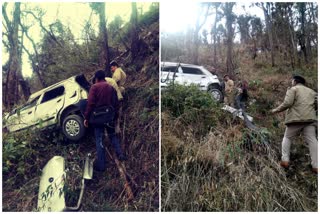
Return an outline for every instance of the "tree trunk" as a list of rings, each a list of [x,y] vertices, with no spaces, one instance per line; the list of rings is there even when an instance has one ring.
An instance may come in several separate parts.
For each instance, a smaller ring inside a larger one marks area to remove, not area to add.
[[[299,40],[300,46],[302,51],[304,55],[305,63],[308,63],[308,57],[305,38],[306,33],[305,30],[305,13],[306,7],[305,3],[301,3],[303,2],[299,3],[296,4],[298,4],[298,8],[300,15],[299,19],[300,17],[301,29],[301,34]]]
[[[232,29],[233,18],[232,9],[234,5],[234,3],[225,3],[225,13],[226,19],[227,37],[227,58],[226,62],[227,72],[230,76],[234,76],[234,69],[232,57],[233,45],[233,27]]]
[[[310,6],[311,13],[312,19],[312,23],[317,23],[317,18],[316,20],[315,12],[313,12],[319,8],[314,8],[314,3],[311,2],[310,4],[309,2]],[[313,41],[315,45],[315,47],[318,47],[318,37],[316,36]]]
[[[18,94],[17,92],[18,88],[17,73],[21,73],[21,63],[19,55],[19,46],[18,37],[20,18],[20,2],[16,2],[14,6],[13,19],[11,23],[7,23],[9,24],[9,29],[8,36],[10,45],[9,56],[9,69],[7,75],[7,88],[5,96],[6,98],[7,103],[5,103],[6,107],[10,109],[16,104],[18,100],[17,96]]]
[[[22,34],[20,43],[19,52],[19,60],[20,64],[19,65],[20,69],[17,70],[21,72],[17,72],[17,77],[19,84],[21,88],[21,90],[24,96],[25,101],[27,101],[29,98],[31,94],[30,87],[27,81],[23,78],[21,66],[22,66],[22,53],[23,45],[24,39],[23,41],[24,35],[25,34]],[[17,97],[16,95],[17,101],[20,97],[19,90],[19,87],[17,87]]]
[[[188,60],[192,61],[193,59],[193,46],[192,48],[193,40],[193,29],[189,27],[187,28],[186,37],[186,44],[187,56]]]
[[[221,40],[220,35],[217,35],[217,46],[220,58],[220,61],[223,61],[222,51],[221,44]],[[217,58],[217,65],[219,62],[219,58]]]
[[[139,37],[137,28],[138,26],[138,20],[137,7],[136,2],[132,2],[131,4],[132,10],[130,22],[131,21],[131,57],[131,59],[132,63],[137,56],[138,56],[139,48]]]
[[[21,41],[21,47],[27,54],[30,61],[31,61],[33,72],[35,72],[37,76],[42,87],[43,88],[45,88],[47,86],[40,72],[40,68],[39,67],[36,63],[36,60],[39,64],[39,56],[36,45],[33,39],[29,36],[28,31],[22,24],[23,23],[20,23],[21,29],[22,27],[23,35],[25,34],[27,38],[28,38],[31,43],[32,44],[35,55],[35,60],[32,56],[32,55],[24,45],[23,41],[22,43]],[[21,52],[22,54],[22,51]]]
[[[198,16],[196,22],[195,30],[193,36],[193,45],[194,47],[192,53],[193,53],[192,56],[193,63],[197,65],[199,63],[198,60],[198,55],[200,43],[199,38],[199,32],[202,27],[206,21],[206,18],[207,20],[210,5],[208,3],[206,12],[204,16],[204,19],[201,24],[200,21],[200,20],[202,13],[202,12],[198,14]]]
[[[217,38],[217,29],[216,24],[217,26],[218,10],[218,6],[216,6],[216,13],[215,20],[213,28],[213,39],[214,55],[214,65],[217,65],[217,49],[216,45],[217,46],[216,42]]]
[[[272,24],[270,16],[270,3],[267,2],[265,7],[262,2],[262,7],[264,14],[266,22],[266,25],[268,36],[271,52],[271,62],[273,68],[275,65],[275,55],[273,39],[272,26]]]
[[[291,25],[290,19],[289,17],[292,13],[290,8],[286,8],[285,12],[286,16],[286,22],[288,27],[289,37],[288,43],[289,43],[291,47],[290,46],[290,50],[291,64],[293,70],[295,67],[296,58],[297,54],[295,41],[294,36],[294,31],[292,26]]]
[[[106,10],[105,3],[106,2],[98,2],[100,3],[95,3],[99,5],[98,9],[99,19],[99,28],[100,34],[102,38],[103,42],[103,57],[106,75],[109,76],[111,76],[110,65],[110,60],[108,42],[108,37],[106,25],[105,8]]]
[[[308,26],[306,34],[307,40],[306,38],[307,42],[307,47],[308,55],[311,61],[312,59],[312,50],[310,33],[311,31],[310,27],[312,23],[312,17],[311,8],[312,10],[311,6],[308,10],[309,19],[308,22]]]

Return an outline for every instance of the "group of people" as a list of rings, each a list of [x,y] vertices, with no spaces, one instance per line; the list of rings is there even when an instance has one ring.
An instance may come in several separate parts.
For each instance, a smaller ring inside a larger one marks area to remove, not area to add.
[[[312,172],[318,174],[318,143],[316,134],[317,124],[317,116],[316,111],[317,105],[316,92],[306,86],[306,81],[302,76],[294,75],[291,81],[291,87],[287,90],[285,98],[282,104],[276,108],[272,109],[270,113],[273,114],[285,111],[286,109],[286,115],[285,122],[286,128],[282,143],[282,155],[280,165],[285,168],[289,168],[290,150],[293,138],[301,134],[302,133],[306,142],[308,143],[311,159]],[[226,105],[229,105],[238,109],[244,110],[245,106],[245,103],[248,99],[248,83],[245,81],[239,81],[237,85],[235,86],[234,82],[229,75],[224,75],[225,91],[225,97],[224,101]]]
[[[312,169],[313,173],[318,173],[318,143],[316,135],[317,121],[316,109],[317,105],[316,99],[317,95],[312,89],[306,87],[306,81],[302,76],[296,75],[292,77],[292,87],[288,89],[284,100],[282,104],[270,112],[273,114],[287,110],[285,122],[286,128],[282,143],[282,155],[280,165],[285,168],[289,167],[290,148],[293,138],[302,132],[306,142],[308,143],[310,152]],[[94,109],[104,106],[112,106],[115,112],[115,116],[112,122],[105,126],[94,126],[97,154],[97,160],[94,168],[98,171],[104,171],[106,167],[106,159],[104,143],[104,131],[107,130],[108,136],[119,160],[125,160],[126,158],[121,148],[119,139],[117,135],[119,131],[119,109],[121,109],[121,102],[123,98],[124,86],[126,75],[116,62],[111,62],[112,77],[106,77],[104,70],[99,70],[95,72],[93,83],[94,83],[90,89],[88,97],[88,102],[86,107],[84,124],[87,128],[90,125],[88,121]],[[224,76],[225,88],[225,104],[235,107],[237,109],[245,110],[245,104],[248,99],[248,84],[245,80],[237,82],[236,86],[228,74]]]
[[[248,100],[248,84],[246,80],[239,81],[236,85],[235,85],[233,80],[231,79],[229,75],[225,75],[224,78],[224,102],[225,104],[236,108],[237,109],[239,109],[244,110],[245,106],[245,104]]]
[[[122,161],[126,159],[125,155],[121,149],[120,140],[117,134],[119,131],[119,111],[122,107],[123,93],[125,89],[124,86],[126,79],[126,75],[124,71],[120,68],[117,62],[113,61],[110,65],[112,73],[112,77],[106,77],[105,70],[96,70],[93,80],[93,84],[90,89],[86,109],[84,115],[84,127],[90,127],[89,120],[91,115],[95,109],[100,108],[105,106],[110,107],[114,112],[114,118],[112,118],[112,121],[107,121],[106,125],[93,125],[94,130],[97,154],[97,158],[93,168],[97,171],[105,171],[106,167],[106,158],[104,142],[104,133],[106,129],[110,141],[119,160]]]

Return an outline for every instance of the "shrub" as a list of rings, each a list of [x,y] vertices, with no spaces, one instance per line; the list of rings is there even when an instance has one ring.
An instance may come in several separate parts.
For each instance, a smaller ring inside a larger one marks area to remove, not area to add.
[[[162,94],[162,112],[169,112],[172,117],[176,118],[178,123],[180,123],[181,127],[185,128],[189,126],[193,128],[188,130],[198,136],[203,136],[209,132],[210,128],[215,126],[221,119],[222,114],[221,105],[214,100],[209,93],[204,92],[199,89],[196,85],[190,85],[190,86],[175,84],[176,85],[171,84]]]

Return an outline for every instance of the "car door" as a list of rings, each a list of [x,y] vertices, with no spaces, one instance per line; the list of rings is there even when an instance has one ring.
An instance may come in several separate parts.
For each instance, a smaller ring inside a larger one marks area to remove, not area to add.
[[[36,121],[35,120],[35,109],[39,101],[40,95],[32,100],[21,107],[15,110],[11,113],[6,122],[6,127],[7,127],[9,131],[15,131],[25,129],[35,125]]]
[[[47,91],[43,95],[40,102],[36,107],[35,113],[35,117],[38,121],[39,124],[38,124],[40,128],[55,124],[57,121],[57,116],[60,110],[63,108],[65,100],[65,87],[62,85]]]
[[[161,69],[161,87],[166,85],[174,80],[177,84],[178,83],[182,84],[181,73],[182,75],[182,70],[180,66],[179,65],[178,69],[176,65],[173,65],[169,66],[163,66]]]
[[[191,67],[187,66],[181,66],[182,68],[182,78],[185,83],[190,84],[196,84],[202,86],[201,84],[206,77],[206,76],[202,71],[200,68]]]

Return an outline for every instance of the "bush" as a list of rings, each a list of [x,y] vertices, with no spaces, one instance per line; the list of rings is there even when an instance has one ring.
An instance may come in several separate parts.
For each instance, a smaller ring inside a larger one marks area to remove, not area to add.
[[[248,112],[255,117],[255,121],[269,129],[262,128],[254,131],[246,128],[240,119],[232,118],[231,114],[222,111],[218,103],[214,102],[207,94],[202,92],[195,86],[189,87],[177,85],[168,88],[162,95],[162,127],[161,158],[162,184],[161,189],[162,211],[294,211],[317,211],[317,177],[313,175],[307,166],[302,167],[298,170],[302,163],[307,165],[309,160],[307,148],[300,148],[291,152],[292,165],[288,171],[283,170],[279,165],[279,152],[281,139],[284,131],[278,128],[277,117],[269,117],[268,111],[274,104],[274,98],[270,96],[266,90],[261,90],[262,97],[256,96],[256,102],[248,107]],[[266,85],[262,82],[256,84],[258,89]],[[262,120],[257,120],[259,115]]]
[[[171,84],[162,94],[162,112],[168,112],[174,118],[176,118],[178,123],[184,128],[189,127],[193,127],[189,131],[198,136],[203,136],[209,132],[211,127],[214,127],[218,122],[222,120],[222,112],[220,104],[213,99],[210,94],[202,91],[195,85],[190,85],[190,86],[175,84],[176,85]]]

